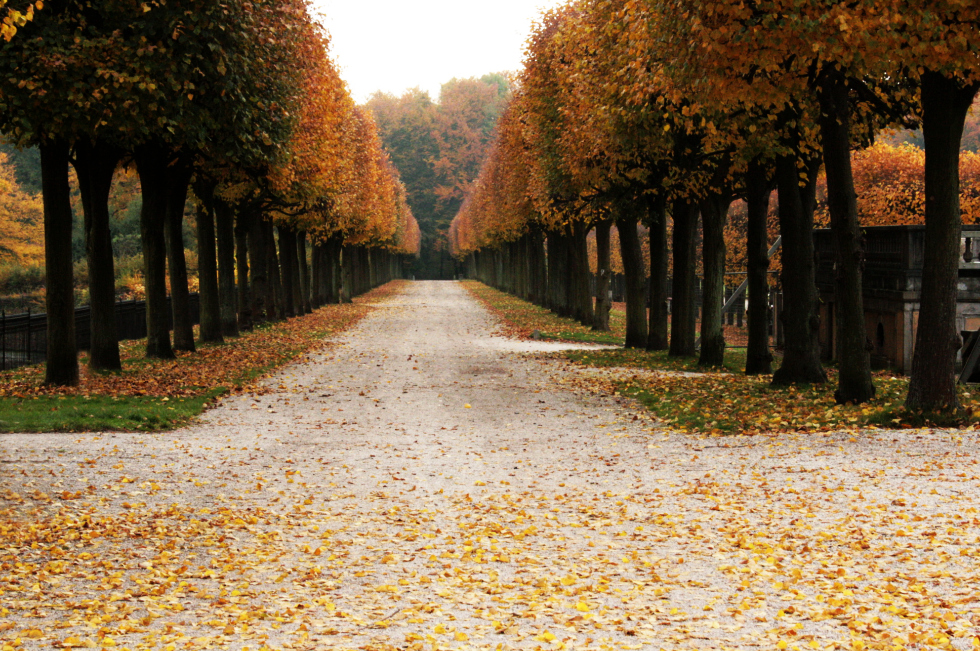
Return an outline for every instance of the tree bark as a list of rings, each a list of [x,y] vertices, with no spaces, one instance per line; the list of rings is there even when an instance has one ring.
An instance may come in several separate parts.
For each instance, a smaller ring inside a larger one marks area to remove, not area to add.
[[[814,246],[812,237],[814,195],[819,164],[808,164],[806,185],[801,189],[796,156],[786,156],[776,161],[776,173],[781,237],[782,285],[784,298],[783,323],[785,342],[783,362],[773,375],[772,384],[779,385],[824,383],[826,375],[820,361],[818,336],[819,318],[817,311],[819,300],[815,284]]]
[[[694,356],[696,352],[696,328],[697,310],[694,303],[696,275],[696,235],[698,220],[697,206],[682,199],[673,203],[673,278],[669,356]]]
[[[223,342],[221,322],[221,305],[219,292],[218,269],[215,243],[216,245],[215,225],[213,209],[214,199],[213,194],[214,186],[206,183],[196,183],[195,192],[198,198],[197,213],[197,241],[200,305],[200,338],[202,342]]]
[[[588,254],[588,245],[587,236],[592,227],[586,222],[580,219],[574,222],[572,228],[570,260],[570,286],[571,292],[570,299],[573,309],[573,317],[583,325],[591,326],[593,322],[593,304],[590,286],[590,268]]]
[[[234,219],[230,206],[222,200],[216,197],[214,202],[215,230],[218,264],[218,289],[220,305],[221,331],[224,337],[239,337],[238,308],[236,290],[235,247],[235,234]]]
[[[663,197],[649,197],[649,237],[651,264],[650,279],[650,294],[649,323],[647,349],[653,351],[667,350],[669,345],[668,333],[669,325],[668,296],[668,247],[666,201]]]
[[[340,241],[338,236],[331,236],[324,245],[324,259],[323,264],[324,268],[325,298],[326,303],[331,304],[336,304],[341,302],[340,291],[340,272],[339,268],[340,256]]]
[[[311,310],[311,274],[307,251],[307,239],[305,231],[299,230],[296,235],[297,249],[297,259],[299,263],[299,283],[302,314],[309,314]],[[387,267],[384,271],[386,275],[384,281],[387,282]]]
[[[108,203],[114,172],[121,156],[121,151],[102,142],[83,139],[76,143],[74,165],[79,184],[83,210],[89,285],[90,323],[89,367],[95,371],[121,370],[115,303],[115,278]]]
[[[548,263],[549,291],[551,304],[550,309],[560,316],[572,316],[568,300],[568,276],[569,272],[568,249],[567,242],[568,238],[562,227],[549,233],[548,238]]]
[[[311,243],[310,252],[311,258],[310,281],[310,291],[311,311],[316,309],[323,305],[324,302],[322,285],[323,273],[322,265],[323,261],[323,249],[321,245],[314,240]]]
[[[529,233],[530,264],[530,301],[541,306],[546,305],[546,300],[548,281],[547,262],[544,245],[544,237],[539,227],[532,226]]]
[[[192,171],[188,166],[179,163],[168,166],[167,173],[167,200],[164,231],[169,270],[173,324],[173,346],[175,350],[193,352],[195,348],[193,329],[193,320],[190,312],[188,280],[186,265],[182,227],[188,187]]]
[[[141,224],[146,302],[147,336],[146,356],[172,360],[175,356],[170,340],[166,284],[166,266],[167,250],[164,233],[167,216],[167,205],[169,196],[167,167],[169,162],[166,149],[158,145],[149,144],[138,147],[135,156],[142,194]]]
[[[769,171],[764,163],[757,160],[750,162],[746,176],[747,221],[748,311],[748,339],[745,374],[752,375],[772,373],[772,356],[769,346],[768,270],[769,266],[768,245],[768,207],[771,191],[769,183]]]
[[[959,409],[955,376],[955,356],[961,344],[956,322],[961,223],[959,192],[959,150],[966,115],[978,91],[977,84],[965,86],[956,80],[928,70],[922,77],[922,108],[926,158],[925,165],[925,237],[921,300],[906,408],[929,412],[952,412]]]
[[[276,319],[276,314],[270,272],[270,262],[268,248],[276,246],[274,241],[270,239],[264,231],[263,216],[254,211],[249,217],[249,231],[248,240],[250,289],[252,301],[252,320],[256,324]]]
[[[645,274],[641,246],[637,230],[636,206],[625,206],[617,217],[617,227],[619,234],[620,248],[625,278],[626,324],[625,347],[630,348],[645,348],[647,340],[647,320]]]
[[[76,386],[79,380],[75,323],[74,285],[72,255],[72,216],[68,170],[69,162],[69,144],[61,139],[42,143],[39,148],[40,152],[45,250],[47,335],[45,384],[60,386]]]
[[[251,293],[249,286],[249,239],[250,221],[255,217],[245,212],[239,211],[236,218],[234,230],[235,238],[237,276],[237,291],[238,323],[240,328],[245,331],[253,329]]]
[[[597,264],[596,277],[596,292],[595,315],[592,329],[596,331],[609,331],[609,315],[611,308],[611,302],[609,291],[611,274],[610,261],[610,232],[612,224],[612,219],[603,219],[596,223]]]
[[[713,194],[704,200],[701,205],[703,238],[702,249],[704,276],[701,327],[700,325],[701,347],[698,366],[724,366],[725,343],[722,319],[722,310],[724,302],[724,277],[726,253],[724,238],[724,230],[731,198],[728,194]]]
[[[839,404],[848,403],[861,404],[875,397],[875,387],[872,380],[863,301],[862,270],[864,257],[857,211],[857,202],[850,156],[850,119],[849,92],[843,80],[835,72],[824,79],[824,87],[818,92],[821,106],[820,126],[827,180],[827,198],[832,232],[836,245],[835,316],[838,368],[838,387],[834,397]]]
[[[280,320],[286,317],[282,276],[282,265],[278,255],[273,224],[270,220],[262,220],[268,256],[268,274],[271,284],[271,289],[274,302],[275,318]]]
[[[280,256],[282,267],[282,273],[285,316],[290,317],[297,316],[296,301],[298,293],[295,286],[295,277],[293,271],[295,265],[296,247],[295,237],[293,231],[287,227],[280,225],[278,229],[279,234]]]

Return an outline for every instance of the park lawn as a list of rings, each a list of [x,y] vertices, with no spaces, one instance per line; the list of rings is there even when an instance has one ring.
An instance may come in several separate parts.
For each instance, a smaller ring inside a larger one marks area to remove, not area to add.
[[[619,345],[625,342],[625,315],[621,311],[613,310],[610,315],[610,332],[597,332],[573,319],[558,316],[551,311],[490,287],[477,281],[462,281],[468,292],[501,321],[501,334],[515,338],[530,339],[536,330],[541,339],[550,340]]]
[[[695,357],[669,357],[666,352],[619,348],[598,350],[574,350],[551,354],[583,368],[604,369],[605,373],[585,373],[575,383],[591,391],[633,398],[666,426],[682,431],[713,434],[747,434],[880,428],[902,428],[932,426],[974,428],[980,423],[980,387],[960,385],[961,413],[946,417],[909,412],[903,407],[909,379],[887,371],[875,373],[876,399],[864,405],[837,405],[833,397],[836,386],[836,369],[827,367],[828,382],[823,385],[772,387],[771,375],[744,376],[745,349],[727,349],[724,368],[700,369]],[[570,319],[559,318],[546,310],[472,280],[463,285],[502,322],[501,333],[526,339],[537,329],[545,339],[622,344],[625,337],[625,324],[622,313],[612,312],[611,321],[612,333],[596,333]]]
[[[352,304],[324,306],[311,314],[277,323],[264,324],[224,343],[200,345],[195,353],[179,353],[175,361],[143,358],[145,340],[126,341],[119,345],[124,367],[121,372],[93,373],[85,366],[87,355],[81,354],[81,381],[77,387],[50,387],[43,385],[44,366],[37,365],[0,373],[0,431],[151,431],[171,429],[189,422],[221,395],[250,388],[256,381],[300,356],[326,345],[328,338],[353,326],[371,310],[372,304],[397,291],[403,281],[394,281],[354,299]]]

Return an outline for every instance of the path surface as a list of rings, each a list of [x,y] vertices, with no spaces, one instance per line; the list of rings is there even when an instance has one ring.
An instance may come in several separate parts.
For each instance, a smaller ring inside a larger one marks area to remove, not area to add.
[[[0,646],[20,638],[23,648],[90,646],[175,649],[196,648],[396,649],[923,648],[944,645],[968,650],[980,624],[980,526],[976,432],[909,432],[704,439],[660,430],[615,400],[565,387],[570,370],[518,351],[550,346],[492,338],[493,320],[457,283],[415,283],[385,303],[335,345],[267,381],[265,391],[229,398],[190,428],[168,434],[8,435],[0,437],[0,509],[7,509],[0,553]]]

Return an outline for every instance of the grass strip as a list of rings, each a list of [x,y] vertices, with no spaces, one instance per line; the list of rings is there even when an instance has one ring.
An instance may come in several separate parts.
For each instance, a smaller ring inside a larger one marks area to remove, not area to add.
[[[604,369],[605,373],[588,373],[573,382],[582,388],[598,393],[622,395],[636,400],[666,425],[681,431],[722,435],[884,428],[946,427],[975,428],[980,420],[980,392],[976,387],[960,385],[961,413],[943,416],[910,412],[903,407],[909,379],[887,371],[875,373],[876,399],[862,405],[837,405],[833,396],[837,383],[836,368],[827,366],[828,382],[822,385],[772,387],[771,375],[744,376],[745,349],[727,349],[724,368],[706,369],[697,366],[696,357],[669,357],[666,352],[619,348],[606,350],[573,350],[549,355],[585,368]],[[608,338],[596,337],[589,328],[475,281],[465,282],[465,288],[501,321],[504,335],[526,338],[536,329],[546,338],[599,343],[623,343],[625,331],[624,314],[614,311],[611,316],[612,332]]]
[[[597,332],[573,319],[558,316],[551,311],[495,289],[477,281],[462,281],[464,288],[501,322],[501,335],[523,339],[530,339],[536,330],[541,339],[587,343],[622,345],[625,340],[625,315],[617,310],[610,313],[610,332]]]

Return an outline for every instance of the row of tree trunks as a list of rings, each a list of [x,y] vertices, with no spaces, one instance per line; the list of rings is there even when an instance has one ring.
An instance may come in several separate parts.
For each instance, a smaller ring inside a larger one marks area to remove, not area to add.
[[[595,321],[588,256],[588,233],[591,227],[583,221],[544,233],[534,228],[518,239],[495,248],[473,252],[466,263],[468,276],[486,284],[547,308],[562,316],[573,318],[586,325],[593,326]]]
[[[339,284],[345,274],[349,279],[346,298],[403,275],[403,256],[361,247],[348,247],[347,269],[342,269],[340,238],[312,244],[313,265],[311,269],[306,232],[281,228],[278,247],[271,222],[250,209],[235,210],[214,193],[214,183],[199,178],[194,188],[197,199],[201,342],[220,342],[261,321],[277,319],[309,313],[313,307],[342,300],[345,295]],[[40,145],[45,234],[47,338],[45,383],[68,386],[78,384],[79,376],[75,318],[74,275],[71,245],[72,219],[68,166],[75,166],[82,200],[92,319],[89,364],[94,371],[121,369],[115,309],[115,274],[109,223],[108,199],[114,173],[123,152],[99,141],[55,141]],[[175,351],[193,351],[195,347],[183,237],[183,216],[193,169],[165,147],[149,142],[133,152],[143,197],[140,219],[146,297],[147,357],[175,358]]]

